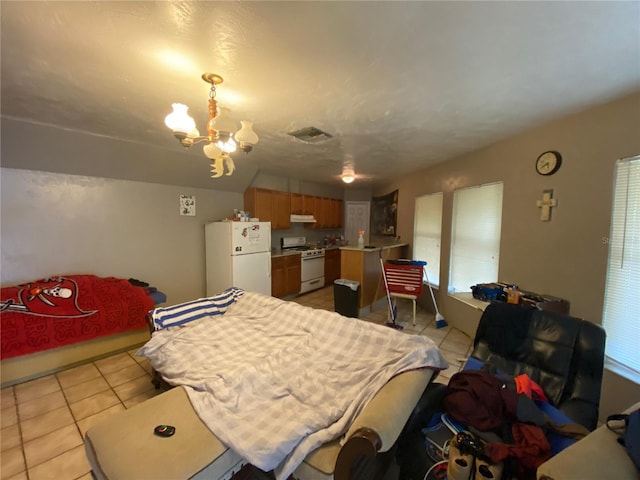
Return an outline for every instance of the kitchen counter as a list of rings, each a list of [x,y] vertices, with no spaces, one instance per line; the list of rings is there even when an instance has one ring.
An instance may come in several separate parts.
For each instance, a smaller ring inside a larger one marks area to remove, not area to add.
[[[382,269],[380,261],[395,260],[402,258],[407,258],[408,244],[403,243],[401,244],[387,245],[369,249],[347,246],[343,247],[339,247],[341,251],[341,269],[340,274],[342,278],[359,282],[361,286],[360,305],[361,314],[369,311],[362,312],[362,309],[370,308],[373,304],[386,295],[385,288],[382,281]]]
[[[382,246],[376,246],[372,248],[362,248],[354,246],[349,246],[335,247],[343,250],[357,251],[372,252],[378,252],[381,250],[385,250],[392,249],[398,247],[404,247],[409,245],[406,243],[395,244]]]
[[[271,253],[272,258],[283,256],[293,255],[298,254],[298,255],[302,252],[298,250],[283,250],[279,248],[272,248]],[[333,250],[345,248],[335,245],[328,245],[330,246],[320,247],[326,250]]]

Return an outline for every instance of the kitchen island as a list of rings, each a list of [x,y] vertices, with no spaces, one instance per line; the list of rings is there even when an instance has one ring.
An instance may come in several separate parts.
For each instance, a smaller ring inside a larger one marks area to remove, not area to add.
[[[368,313],[368,309],[379,300],[387,295],[382,277],[382,267],[380,261],[395,260],[406,257],[408,244],[404,243],[372,248],[340,247],[341,253],[341,278],[360,282],[360,301],[359,306],[361,314]],[[367,308],[366,312],[361,311]]]

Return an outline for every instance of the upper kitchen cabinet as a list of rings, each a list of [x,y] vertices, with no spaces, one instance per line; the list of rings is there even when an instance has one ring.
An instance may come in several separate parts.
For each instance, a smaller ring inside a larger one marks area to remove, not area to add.
[[[343,219],[342,221],[343,213],[343,201],[338,199],[330,199],[330,220],[331,228],[342,228],[343,224]]]
[[[314,215],[317,223],[311,225],[311,228],[318,229],[337,229],[342,228],[342,215],[343,201],[338,199],[319,197],[315,197],[314,208]]]
[[[290,193],[290,210],[291,214],[295,214],[300,215],[306,214],[303,209],[303,194],[297,193]]]
[[[287,192],[282,192],[258,188],[248,188],[244,194],[244,210],[251,212],[252,217],[256,217],[261,221],[270,221],[272,230],[285,229],[290,229],[290,194]]]
[[[290,193],[291,201],[291,214],[306,215],[310,215],[315,214],[315,201],[316,197],[299,193]]]
[[[287,192],[273,191],[273,214],[274,220],[272,220],[272,229],[290,229],[290,194]]]
[[[315,201],[314,203],[315,209],[314,214],[316,221],[313,228],[327,228],[326,213],[325,215],[326,209],[326,199],[321,197],[315,197]]]
[[[298,193],[292,193],[252,187],[244,192],[244,210],[251,212],[252,217],[257,217],[261,221],[270,221],[274,230],[291,228],[290,219],[291,214],[304,215],[313,215],[317,222],[304,224],[306,228],[317,229],[337,229],[342,228],[343,222],[342,217],[343,201],[339,199],[320,197]]]

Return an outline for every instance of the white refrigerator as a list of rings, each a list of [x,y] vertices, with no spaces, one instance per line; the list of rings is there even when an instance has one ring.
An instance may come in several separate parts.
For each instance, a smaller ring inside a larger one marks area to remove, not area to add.
[[[271,295],[271,222],[211,222],[205,226],[206,270],[207,296],[213,296],[232,286],[255,292]]]

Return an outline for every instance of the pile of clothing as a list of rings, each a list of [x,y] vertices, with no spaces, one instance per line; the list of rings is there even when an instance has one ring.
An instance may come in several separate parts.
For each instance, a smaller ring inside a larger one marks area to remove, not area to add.
[[[579,440],[590,432],[584,427],[576,423],[556,423],[538,405],[548,401],[541,387],[525,375],[514,377],[501,376],[482,370],[465,370],[454,375],[449,382],[444,400],[445,412],[465,427],[465,431],[456,435],[449,452],[449,480],[465,480],[470,478],[470,471],[481,472],[484,464],[485,474],[475,478],[517,478],[521,480],[535,479],[536,468],[551,456],[552,450],[547,436],[550,432]]]

